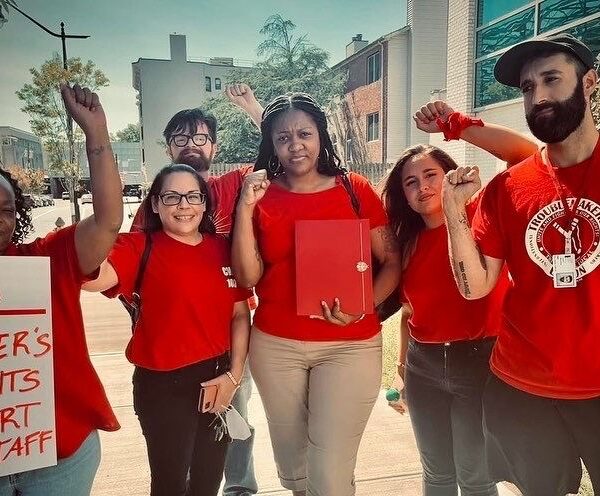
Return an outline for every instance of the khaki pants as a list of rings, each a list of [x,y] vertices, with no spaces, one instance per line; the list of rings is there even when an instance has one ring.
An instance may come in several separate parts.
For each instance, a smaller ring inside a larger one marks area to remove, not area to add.
[[[275,337],[252,328],[249,359],[251,370],[265,409],[279,477],[283,487],[296,491],[306,490],[309,496],[351,496],[355,494],[354,471],[360,441],[380,389],[381,381],[381,353],[382,339],[380,333],[368,340],[354,341],[310,342]]]

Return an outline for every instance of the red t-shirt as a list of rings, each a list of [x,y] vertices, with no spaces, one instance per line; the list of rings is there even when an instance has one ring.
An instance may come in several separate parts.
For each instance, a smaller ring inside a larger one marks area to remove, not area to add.
[[[245,289],[238,289],[230,267],[230,249],[228,241],[222,236],[204,235],[203,241],[195,246],[185,244],[170,237],[162,230],[152,234],[153,243],[145,270],[141,290],[142,307],[138,323],[126,351],[127,358],[134,364],[148,369],[166,371],[179,368],[223,354],[230,349],[230,331],[234,302],[247,300],[251,293]],[[120,235],[108,258],[119,278],[119,284],[105,293],[108,297],[122,294],[130,299],[133,291],[139,265],[145,246],[145,233],[125,233]]]
[[[425,343],[440,343],[464,340],[472,340],[497,335],[500,325],[500,312],[503,300],[508,284],[507,270],[503,271],[494,290],[485,298],[477,300],[466,300],[458,291],[448,256],[448,237],[446,225],[443,224],[437,228],[424,230],[419,233],[415,250],[401,279],[402,289],[401,300],[409,302],[414,312],[408,322],[411,336],[417,341]],[[479,195],[467,207],[467,215],[472,218],[478,205]]]
[[[582,196],[575,217],[578,221],[571,240],[572,250],[576,257],[577,287],[554,289],[552,273],[552,255],[565,253],[565,236],[560,232],[568,223],[552,178],[539,153],[496,177],[487,187],[473,222],[474,235],[484,255],[505,260],[513,281],[505,299],[501,332],[491,359],[492,370],[499,378],[517,388],[533,394],[555,398],[582,399],[600,396],[600,307],[597,303],[600,287],[600,210],[600,139],[591,158],[580,164],[565,168],[555,168],[554,173],[566,191],[570,203]]]
[[[240,168],[219,176],[209,176],[207,182],[213,203],[213,218],[218,235],[219,234],[229,235],[232,225],[232,218],[236,203],[237,197],[245,176],[252,172],[254,166],[244,166]],[[134,218],[131,229],[132,232],[143,230],[144,220],[144,206],[147,199],[144,199],[140,205]]]
[[[368,339],[380,331],[381,325],[375,314],[367,314],[362,321],[342,327],[323,321],[296,314],[295,253],[295,220],[355,219],[356,214],[352,206],[349,194],[338,177],[334,187],[317,193],[293,193],[276,184],[271,184],[265,195],[256,206],[254,213],[255,230],[260,251],[264,264],[264,273],[256,288],[259,301],[254,323],[261,331],[280,337],[311,341]],[[366,178],[350,172],[348,176],[360,205],[362,217],[369,219],[371,229],[386,225],[387,218],[381,201]]]
[[[79,298],[81,284],[89,279],[80,270],[74,239],[75,226],[70,226],[37,239],[33,243],[18,245],[10,245],[4,255],[17,256],[41,256],[50,258],[51,276],[51,290],[55,402],[57,449],[59,458],[66,458],[73,454],[92,431],[96,429],[115,431],[120,427],[107,399],[104,389],[92,365],[88,352]]]

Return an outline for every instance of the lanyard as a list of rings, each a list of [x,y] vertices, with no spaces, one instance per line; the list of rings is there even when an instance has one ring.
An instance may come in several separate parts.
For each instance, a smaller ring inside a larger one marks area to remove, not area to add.
[[[564,211],[567,218],[567,229],[570,234],[572,230],[572,225],[575,218],[575,214],[583,195],[583,191],[587,182],[591,168],[591,163],[586,166],[587,167],[584,175],[582,183],[579,189],[579,194],[575,198],[572,208],[569,207],[565,190],[557,177],[550,159],[547,148],[545,151],[546,159],[545,164],[561,202]]]

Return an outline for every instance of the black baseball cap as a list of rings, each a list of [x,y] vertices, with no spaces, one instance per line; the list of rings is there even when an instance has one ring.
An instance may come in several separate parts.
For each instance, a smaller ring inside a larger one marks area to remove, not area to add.
[[[594,68],[595,58],[590,49],[581,41],[567,33],[560,33],[544,38],[526,41],[518,44],[514,46],[504,53],[498,60],[494,68],[494,75],[497,81],[506,85],[514,87],[520,87],[520,74],[524,65],[541,53],[551,51],[566,53],[578,58],[588,70]]]

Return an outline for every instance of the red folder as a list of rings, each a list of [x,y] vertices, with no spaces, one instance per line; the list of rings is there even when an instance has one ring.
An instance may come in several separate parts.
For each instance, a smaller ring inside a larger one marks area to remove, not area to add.
[[[296,221],[295,230],[296,294],[298,315],[322,315],[321,301],[325,300],[332,309],[335,297],[339,298],[342,312],[355,315],[374,313],[371,262],[370,228],[368,219],[352,219],[350,220],[310,220]]]

